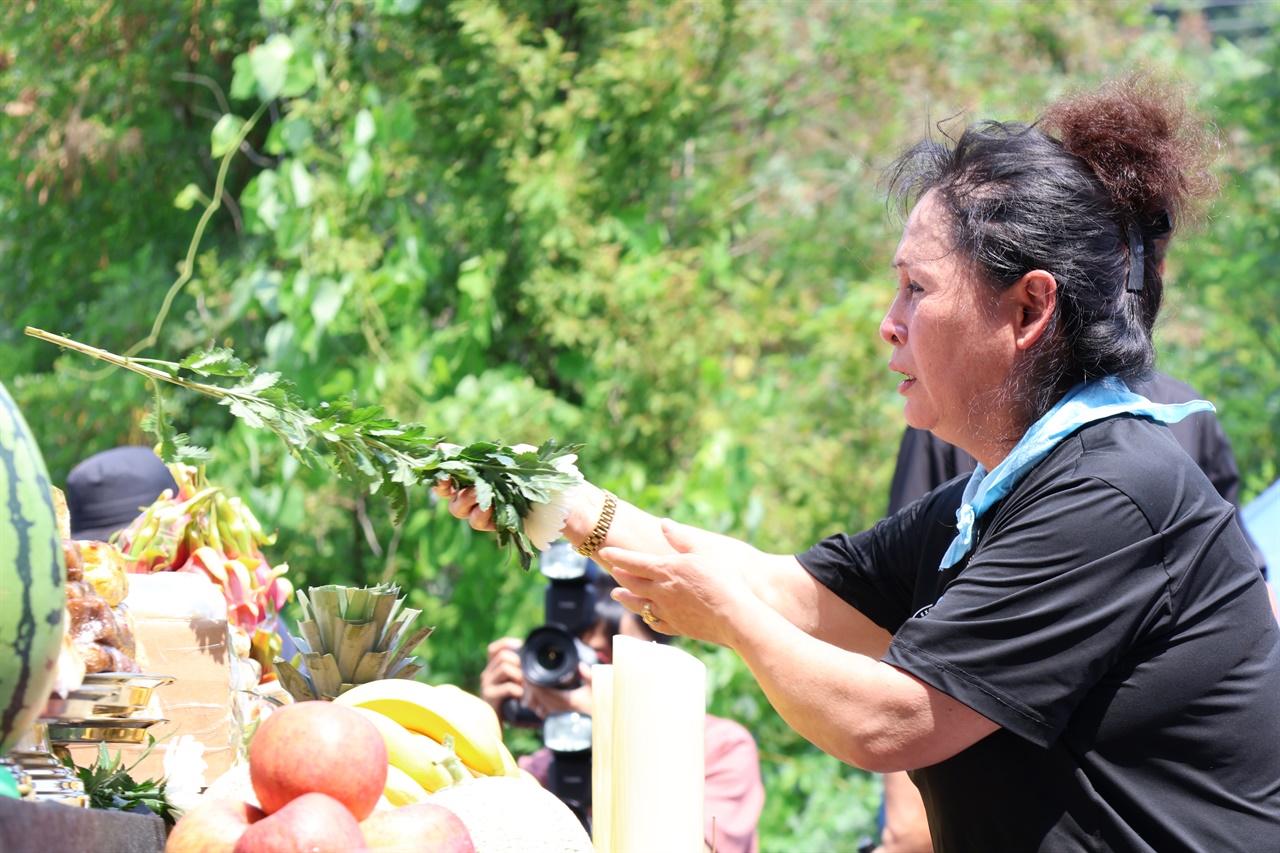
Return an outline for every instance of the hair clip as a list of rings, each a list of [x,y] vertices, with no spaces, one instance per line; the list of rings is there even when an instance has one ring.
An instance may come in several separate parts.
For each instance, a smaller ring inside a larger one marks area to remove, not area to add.
[[[1127,292],[1142,292],[1145,273],[1143,240],[1140,229],[1136,223],[1130,223],[1127,227],[1129,254],[1129,266]]]

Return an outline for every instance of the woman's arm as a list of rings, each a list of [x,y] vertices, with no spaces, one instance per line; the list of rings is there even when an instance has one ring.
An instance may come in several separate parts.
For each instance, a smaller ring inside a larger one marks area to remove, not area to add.
[[[614,565],[613,574],[623,586],[613,596],[634,612],[642,612],[646,602],[659,620],[654,629],[725,645],[741,656],[780,715],[802,736],[844,762],[881,772],[922,767],[948,758],[996,730],[999,726],[959,702],[910,675],[878,660],[888,643],[888,634],[811,579],[794,558],[772,558],[747,568],[714,536],[666,520],[660,524],[673,555],[654,555],[607,547],[601,556]],[[736,575],[744,570],[757,575],[755,584],[738,583]]]
[[[729,646],[742,657],[776,709],[796,731],[834,757],[869,770],[884,771],[918,768],[946,759],[997,729],[996,725],[959,702],[878,659],[888,646],[889,634],[821,585],[791,555],[770,555],[734,539],[660,519],[620,500],[602,548],[595,556],[623,586],[612,595],[636,614],[648,603],[658,620],[655,630]],[[568,516],[563,536],[575,546],[585,541],[598,522],[606,494],[600,489],[584,483]],[[478,509],[472,489],[453,490],[447,486],[439,490],[450,499],[450,512],[478,529],[492,529],[491,515]]]
[[[800,566],[793,556],[768,554],[730,537],[699,530],[705,550],[715,552],[739,583],[801,630],[844,648],[879,657],[888,646],[889,634],[838,598]],[[612,572],[605,548],[655,555],[676,554],[663,529],[663,520],[619,499],[600,552],[592,558]],[[600,519],[605,501],[605,491],[585,482],[576,492],[562,536],[577,548],[588,538]],[[436,486],[437,493],[449,499],[449,511],[458,518],[466,518],[477,530],[493,530],[492,511],[479,509],[473,488],[455,489],[445,480]]]

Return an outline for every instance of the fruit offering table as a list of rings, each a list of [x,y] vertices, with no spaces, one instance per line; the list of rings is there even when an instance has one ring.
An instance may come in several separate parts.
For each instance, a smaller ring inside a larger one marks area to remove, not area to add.
[[[109,851],[116,853],[162,853],[166,839],[164,822],[156,815],[71,807],[59,803],[0,798],[0,851],[11,853],[49,853],[55,851]]]

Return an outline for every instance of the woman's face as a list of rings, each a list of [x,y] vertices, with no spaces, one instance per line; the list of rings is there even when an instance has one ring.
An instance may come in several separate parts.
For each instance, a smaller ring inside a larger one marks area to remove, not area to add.
[[[608,626],[603,620],[597,620],[593,627],[579,638],[596,653],[599,663],[606,664],[612,662],[613,635]],[[646,641],[654,639],[647,632],[639,617],[628,611],[621,616],[617,633]]]
[[[599,663],[607,664],[612,662],[612,634],[604,620],[598,619],[590,630],[580,636],[581,641],[595,652]]]
[[[998,402],[1017,355],[1015,314],[1021,310],[1013,294],[1015,287],[999,295],[979,280],[971,263],[951,246],[945,211],[932,192],[925,195],[910,214],[893,264],[898,280],[896,296],[880,327],[882,337],[894,347],[889,368],[905,375],[897,390],[905,398],[904,413],[909,424],[969,451],[984,464],[1007,438],[1011,416]]]

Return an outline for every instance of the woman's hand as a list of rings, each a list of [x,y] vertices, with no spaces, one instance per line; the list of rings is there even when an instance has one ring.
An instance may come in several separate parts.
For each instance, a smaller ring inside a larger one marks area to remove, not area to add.
[[[737,624],[750,617],[751,609],[766,606],[753,592],[748,572],[767,556],[744,543],[665,519],[661,523],[661,530],[673,554],[650,554],[610,547],[602,549],[600,556],[613,566],[613,575],[622,587],[611,595],[625,607],[645,619],[647,604],[651,629],[662,633],[681,635],[733,648]]]
[[[474,487],[458,488],[449,477],[438,479],[433,488],[435,493],[448,501],[449,512],[455,517],[468,520],[473,529],[491,532],[495,530],[492,507],[485,509],[480,508]]]

